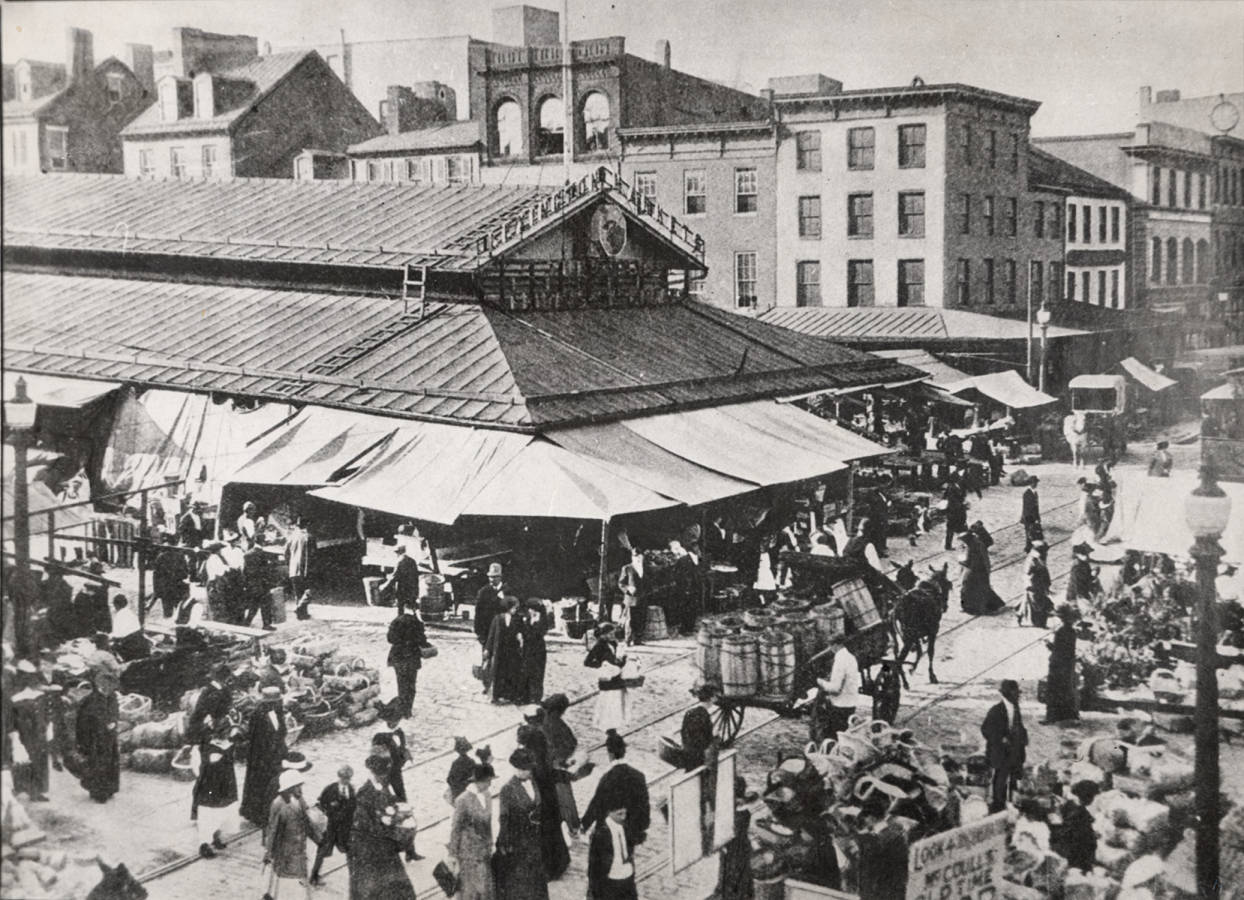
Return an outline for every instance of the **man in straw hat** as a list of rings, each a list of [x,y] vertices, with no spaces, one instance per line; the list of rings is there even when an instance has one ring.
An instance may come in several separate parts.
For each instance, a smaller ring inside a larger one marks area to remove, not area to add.
[[[474,613],[474,630],[481,645],[486,645],[492,621],[501,611],[502,598],[507,591],[504,582],[502,564],[495,562],[489,565],[487,576],[487,584],[479,590],[475,598]]]
[[[294,770],[287,770],[280,775],[278,794],[271,803],[264,835],[264,867],[270,867],[264,900],[278,900],[282,882],[292,880],[301,886],[308,900],[311,896],[311,888],[307,873],[306,842],[313,829],[301,791],[305,776]]]

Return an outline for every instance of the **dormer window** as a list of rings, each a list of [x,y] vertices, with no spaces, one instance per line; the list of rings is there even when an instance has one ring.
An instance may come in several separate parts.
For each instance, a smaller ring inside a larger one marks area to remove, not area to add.
[[[159,90],[160,117],[164,121],[175,121],[179,118],[177,82],[170,78],[161,84]]]
[[[119,102],[123,99],[124,87],[124,76],[119,73],[109,73],[106,77],[106,86],[107,96],[110,103],[115,103]]]
[[[194,116],[199,119],[207,119],[215,116],[213,84],[212,76],[208,73],[203,73],[195,77],[193,84]]]
[[[30,78],[30,74],[28,69],[22,69],[19,74],[19,95],[21,100],[26,101],[30,101],[32,94],[32,90]]]

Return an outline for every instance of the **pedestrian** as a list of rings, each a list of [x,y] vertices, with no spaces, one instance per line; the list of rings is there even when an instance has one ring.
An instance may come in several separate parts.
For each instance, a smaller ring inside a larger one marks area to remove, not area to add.
[[[637,900],[633,847],[626,829],[627,809],[619,802],[613,809],[608,810],[603,820],[598,823],[590,839],[587,871],[588,881],[588,896],[594,900]]]
[[[261,698],[250,718],[247,761],[240,812],[245,819],[258,826],[266,823],[274,795],[282,761],[286,753],[286,724],[280,688],[270,685],[261,689]]]
[[[546,635],[552,626],[552,615],[540,600],[532,598],[526,601],[522,653],[522,669],[525,686],[523,694],[523,703],[539,703],[543,700],[547,655]]]
[[[215,622],[236,623],[243,614],[245,605],[245,590],[242,576],[243,554],[236,545],[237,534],[226,530],[223,541],[213,541],[206,547],[207,555],[204,562],[204,575],[207,588],[209,618]]]
[[[1017,624],[1022,625],[1026,614],[1030,624],[1043,629],[1053,608],[1050,598],[1051,579],[1047,562],[1048,546],[1044,540],[1033,540],[1028,556],[1026,567],[1026,587],[1025,598],[1017,614]]]
[[[562,821],[554,774],[550,761],[547,741],[543,729],[544,709],[536,706],[523,711],[525,722],[518,727],[517,744],[529,752],[533,758],[532,782],[536,789],[539,811],[539,820],[541,851],[546,879],[550,881],[559,879],[569,865],[569,855],[562,829]]]
[[[446,781],[448,786],[446,794],[446,798],[452,807],[457,798],[471,783],[474,771],[477,763],[470,755],[472,748],[471,743],[465,737],[459,736],[454,738],[454,750],[457,754],[451,765]]]
[[[75,742],[82,769],[77,773],[80,782],[94,802],[104,803],[118,791],[120,786],[120,757],[118,739],[119,703],[116,693],[120,683],[120,666],[110,654],[102,653],[94,656],[91,676],[92,690],[81,702],[77,710],[75,730]]]
[[[424,624],[415,611],[415,604],[400,597],[397,602],[397,614],[390,623],[387,632],[387,640],[390,646],[386,663],[393,669],[396,680],[396,703],[403,717],[409,717],[412,713],[417,690],[417,680],[422,664],[422,650],[432,647],[426,635]]]
[[[846,645],[841,635],[835,635],[829,639],[824,656],[829,656],[830,666],[825,677],[817,679],[817,693],[810,720],[810,739],[818,745],[826,739],[836,739],[838,734],[847,728],[851,716],[855,714],[859,705],[861,681],[858,662]]]
[[[264,900],[279,900],[281,883],[292,880],[302,887],[305,895],[309,900],[312,895],[307,869],[307,840],[314,832],[301,791],[304,778],[300,772],[286,771],[280,775],[278,795],[272,801],[264,835],[264,866],[270,867],[268,885]]]
[[[719,869],[719,876],[716,896],[721,900],[753,900],[754,888],[750,861],[752,853],[749,833],[751,818],[747,797],[746,781],[736,774],[734,781],[734,837],[722,847]]]
[[[846,543],[842,553],[843,558],[866,563],[878,572],[882,572],[882,564],[876,548],[872,541],[871,536],[875,531],[871,519],[864,517],[858,521],[855,535]]]
[[[191,765],[196,777],[192,793],[192,815],[200,840],[199,853],[202,858],[213,858],[218,850],[226,849],[223,833],[231,824],[239,797],[235,769],[234,741],[239,734],[224,717],[202,734],[202,740],[191,752]]]
[[[1073,562],[1069,573],[1065,598],[1067,603],[1077,606],[1080,601],[1091,601],[1095,595],[1094,586],[1094,577],[1090,561],[1092,546],[1084,541],[1073,546]]]
[[[879,488],[872,491],[869,498],[867,518],[870,525],[870,530],[866,535],[880,557],[888,556],[887,543],[889,524],[889,512],[892,504],[886,494]]]
[[[1076,683],[1076,647],[1077,637],[1074,625],[1078,618],[1078,613],[1075,607],[1069,604],[1061,604],[1056,612],[1061,623],[1055,631],[1053,637],[1047,644],[1050,651],[1046,684],[1046,716],[1043,724],[1050,724],[1079,720]]]
[[[201,689],[194,703],[187,721],[186,736],[188,743],[195,745],[203,742],[215,731],[218,725],[226,720],[232,707],[232,692],[228,686],[232,674],[228,665],[220,662],[213,669],[207,685]]]
[[[1100,789],[1097,783],[1089,780],[1080,780],[1071,787],[1070,796],[1065,799],[1059,812],[1059,823],[1051,829],[1050,843],[1052,851],[1067,859],[1068,868],[1077,869],[1087,874],[1092,872],[1096,865],[1096,854],[1098,839],[1094,826],[1094,816],[1087,810],[1098,794]]]
[[[269,554],[257,543],[253,543],[244,551],[241,572],[244,607],[241,624],[250,626],[257,612],[259,613],[263,630],[268,631],[276,630],[272,623],[272,601],[270,590],[272,586],[271,561]]]
[[[405,766],[411,759],[405,735],[400,723],[404,717],[401,704],[396,699],[378,705],[381,720],[386,724],[386,730],[375,733],[372,740],[373,752],[379,747],[389,755],[391,763],[388,775],[388,783],[395,797],[401,802],[408,801],[403,772]]]
[[[572,782],[576,777],[578,740],[564,720],[564,715],[569,706],[569,701],[565,693],[556,693],[546,699],[542,705],[545,712],[542,726],[548,749],[549,762],[553,772],[554,785],[562,820],[572,832],[578,831],[580,823]]]
[[[312,554],[315,548],[314,538],[310,535],[301,516],[296,516],[286,538],[285,557],[290,590],[296,604],[296,617],[301,620],[309,618],[308,606],[310,601],[309,578]]]
[[[486,585],[477,592],[474,607],[474,630],[482,648],[487,644],[492,621],[501,611],[503,597],[508,591],[504,584],[502,564],[494,562],[488,568]]]
[[[1029,477],[1021,502],[1021,517],[1020,521],[1025,533],[1025,553],[1029,552],[1034,541],[1043,539],[1043,530],[1038,492],[1039,477],[1035,475]]]
[[[972,615],[991,615],[1006,605],[992,588],[988,549],[983,542],[988,533],[983,536],[980,531],[970,530],[960,535],[960,551],[958,559],[961,569],[960,594],[962,610]]]
[[[945,505],[945,514],[946,532],[944,549],[948,551],[952,549],[954,536],[967,530],[967,506],[965,493],[956,476],[952,471],[948,477],[943,496],[943,501]]]
[[[27,660],[21,660],[17,665],[16,683],[6,687],[5,703],[11,703],[12,713],[6,717],[5,726],[13,731],[6,733],[4,740],[11,742],[11,748],[21,747],[25,752],[23,759],[11,767],[14,793],[26,793],[31,802],[47,802],[50,779],[49,704],[60,699],[44,693],[36,682],[38,674],[34,665]],[[46,685],[49,690],[54,686]]]
[[[627,660],[627,656],[617,656],[618,640],[617,628],[613,623],[605,622],[595,628],[595,644],[585,657],[584,667],[602,670],[598,682],[599,689],[593,721],[594,727],[602,731],[622,730],[630,720],[628,691],[621,679]]]
[[[643,639],[643,631],[646,624],[646,608],[643,594],[644,574],[644,559],[642,551],[632,548],[630,561],[620,569],[618,585],[622,595],[622,613],[620,623],[622,627],[625,641],[628,646],[641,643]]]
[[[1018,682],[1005,678],[998,689],[1002,699],[988,710],[980,730],[986,742],[986,758],[991,771],[989,811],[991,815],[1005,809],[1012,790],[1018,781],[1025,761],[1028,737],[1019,705],[1020,693]]]
[[[1162,440],[1157,443],[1148,465],[1148,477],[1169,477],[1173,464],[1173,459],[1168,449],[1169,441]]]
[[[906,832],[890,812],[891,799],[880,791],[874,791],[862,802],[858,818],[857,848],[858,892],[859,900],[892,900],[904,897],[909,867],[909,841]]]
[[[409,831],[401,827],[395,817],[397,801],[387,783],[391,764],[390,756],[383,754],[371,754],[365,763],[370,777],[358,790],[347,855],[349,874],[349,900],[415,900],[416,896],[413,887],[401,861],[401,853],[412,843]]]
[[[181,545],[188,548],[197,549],[201,548],[207,533],[202,520],[202,514],[206,508],[206,504],[201,501],[194,501],[188,511],[179,518],[177,534]]]
[[[1076,480],[1080,491],[1079,517],[1073,537],[1076,541],[1095,540],[1100,532],[1101,522],[1100,509],[1094,484],[1088,482],[1086,478],[1082,477]]]
[[[499,815],[496,842],[495,876],[498,895],[506,900],[548,900],[549,895],[544,863],[540,825],[540,799],[532,778],[535,761],[530,751],[519,747],[508,759],[515,772],[499,793]]]
[[[491,785],[495,779],[495,771],[491,765],[477,763],[470,774],[468,787],[456,796],[449,841],[447,846],[449,861],[458,878],[458,896],[463,900],[494,900],[497,895],[492,862],[493,842]]]
[[[153,563],[152,578],[153,593],[161,601],[164,617],[171,620],[175,615],[177,608],[189,595],[189,585],[190,571],[186,552],[176,547],[176,535],[167,532],[163,537],[164,545],[156,556]]]
[[[320,872],[323,861],[333,853],[334,849],[347,855],[356,804],[356,790],[352,783],[353,769],[347,764],[338,769],[336,781],[326,786],[320,794],[316,804],[326,817],[326,828],[320,840],[310,875],[310,881],[313,886],[321,886]]]
[[[400,611],[405,605],[413,609],[417,607],[420,588],[420,575],[417,562],[409,556],[406,544],[398,544],[395,549],[397,563],[389,578],[381,587],[381,591],[392,589],[395,605]]]
[[[502,611],[492,619],[484,653],[484,667],[493,703],[523,703],[527,686],[523,670],[524,626],[517,613],[519,602],[513,595],[502,598]]]
[[[45,576],[39,587],[41,599],[47,612],[47,624],[49,635],[49,647],[75,638],[77,626],[73,603],[73,589],[65,579],[59,567],[49,565],[45,572]]]
[[[714,740],[711,714],[714,692],[711,685],[703,684],[692,687],[691,692],[699,703],[684,714],[680,730],[681,756],[683,770],[689,772],[704,765],[706,751]]]
[[[599,780],[594,794],[581,819],[581,830],[585,834],[606,815],[608,810],[624,806],[627,811],[626,826],[632,846],[638,846],[646,840],[651,818],[650,801],[646,779],[642,773],[625,762],[626,744],[622,736],[612,729],[607,734],[605,744],[610,766]]]
[[[259,522],[257,518],[257,505],[251,501],[246,501],[243,505],[242,512],[236,521],[236,528],[241,548],[244,552],[255,546],[259,542]]]

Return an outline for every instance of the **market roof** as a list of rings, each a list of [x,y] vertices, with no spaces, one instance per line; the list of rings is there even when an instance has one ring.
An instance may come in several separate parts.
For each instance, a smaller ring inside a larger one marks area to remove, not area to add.
[[[914,349],[885,349],[872,351],[873,355],[894,360],[921,370],[929,374],[931,382],[936,385],[943,385],[968,379],[969,375],[945,363],[925,350]]]
[[[847,342],[892,343],[903,341],[1028,340],[1028,326],[1023,322],[963,310],[925,307],[773,307],[760,314],[759,320],[806,334]],[[1085,333],[1074,329],[1052,326],[1048,330],[1048,338],[1070,337]]]
[[[481,124],[477,119],[440,123],[428,127],[394,134],[386,134],[349,146],[346,153],[357,155],[405,151],[432,151],[472,147],[481,143]]]
[[[4,272],[6,366],[10,370],[232,394],[374,412],[394,416],[527,430],[568,422],[619,419],[655,411],[908,380],[922,374],[905,366],[694,302],[650,307],[512,313],[474,304],[429,301],[421,313],[384,297],[10,271]]]
[[[1029,144],[1028,155],[1028,181],[1030,189],[1050,188],[1073,195],[1109,199],[1129,202],[1133,199],[1128,192],[1107,181],[1052,154]]]

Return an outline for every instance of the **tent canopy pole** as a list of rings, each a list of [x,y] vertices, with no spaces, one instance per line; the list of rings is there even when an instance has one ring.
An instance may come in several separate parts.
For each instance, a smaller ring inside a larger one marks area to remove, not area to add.
[[[605,591],[608,563],[608,545],[610,530],[609,518],[601,519],[600,558],[599,562],[597,583],[598,593],[598,621],[605,621],[610,619],[609,614],[610,610]]]

